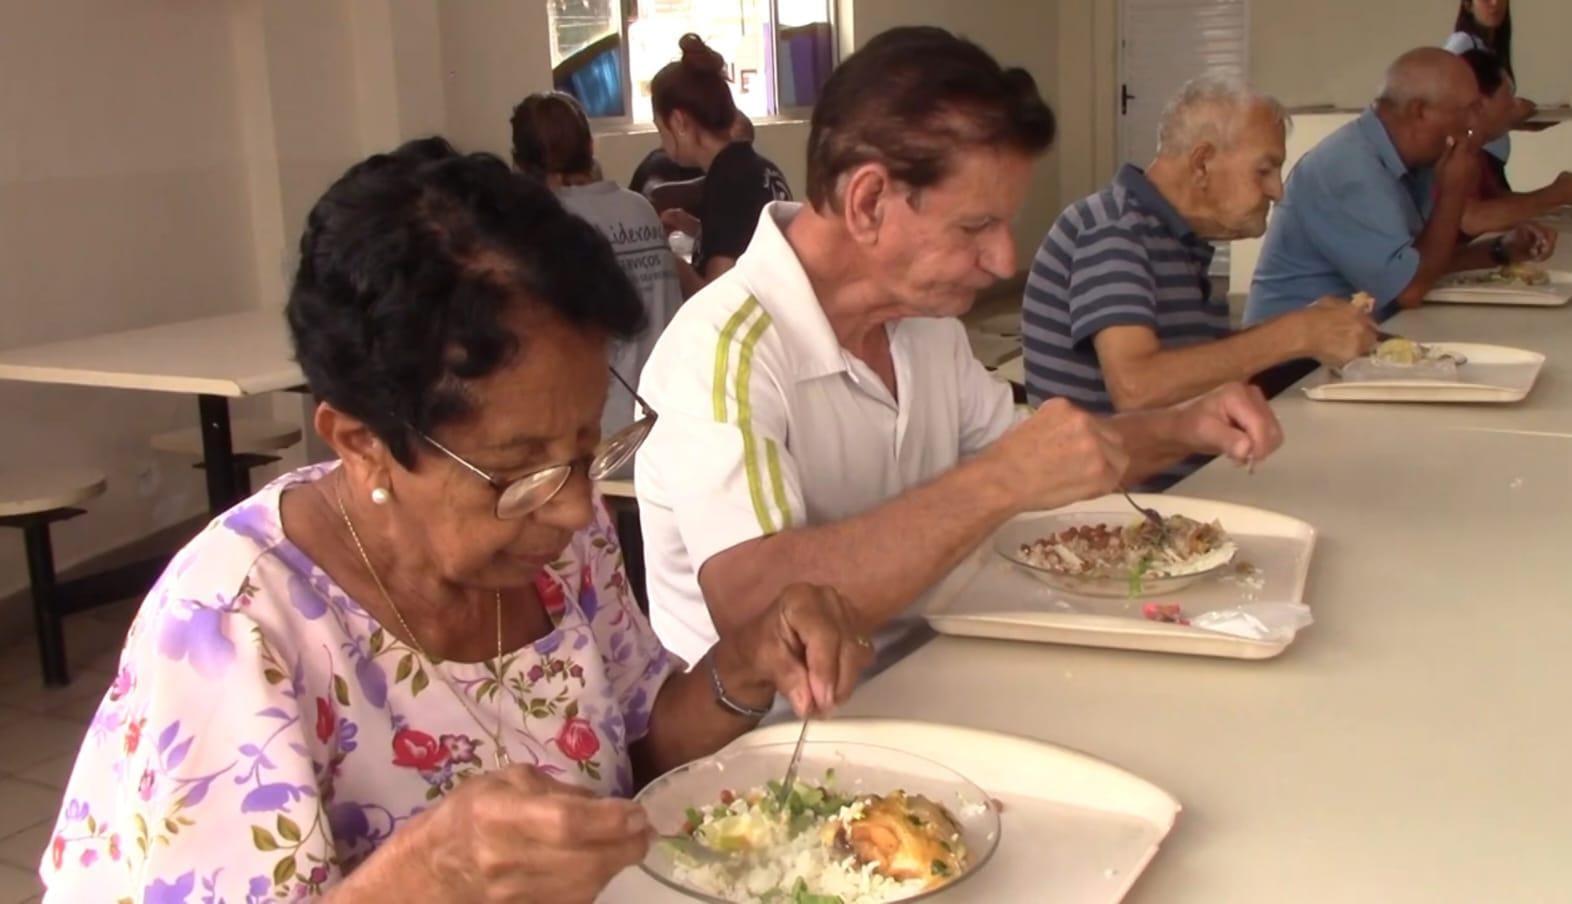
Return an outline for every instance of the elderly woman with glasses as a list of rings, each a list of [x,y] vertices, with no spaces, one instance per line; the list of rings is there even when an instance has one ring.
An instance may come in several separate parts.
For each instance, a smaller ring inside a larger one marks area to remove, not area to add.
[[[626,797],[656,774],[713,751],[756,724],[780,691],[804,715],[841,702],[871,654],[832,591],[792,587],[747,631],[688,668],[663,650],[630,596],[615,537],[590,483],[632,455],[647,421],[603,443],[598,426],[608,389],[607,340],[637,331],[642,307],[603,239],[541,188],[487,155],[460,155],[435,138],[357,164],[311,210],[287,314],[298,358],[319,403],[314,424],[339,461],[290,472],[218,519],[178,554],[143,606],[79,757],[41,868],[51,900],[221,901],[327,900],[589,902],[616,873],[643,858],[651,838],[647,815]]]

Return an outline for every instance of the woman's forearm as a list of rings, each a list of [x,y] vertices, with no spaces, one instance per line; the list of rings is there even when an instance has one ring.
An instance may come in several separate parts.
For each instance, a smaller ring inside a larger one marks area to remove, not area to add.
[[[690,671],[673,673],[661,687],[652,710],[647,735],[631,748],[636,779],[640,785],[678,766],[714,752],[756,725],[756,720],[741,717],[722,706],[715,697],[710,662],[715,662],[728,696],[751,707],[766,709],[773,703],[775,692],[769,681],[732,652],[732,645],[723,640]]]
[[[444,882],[441,878],[447,871],[442,861],[441,846],[425,842],[430,823],[438,814],[433,810],[418,815],[407,822],[341,882],[326,892],[320,900],[329,904],[385,904],[390,901],[413,900],[436,902],[462,900],[463,892],[450,881]]]

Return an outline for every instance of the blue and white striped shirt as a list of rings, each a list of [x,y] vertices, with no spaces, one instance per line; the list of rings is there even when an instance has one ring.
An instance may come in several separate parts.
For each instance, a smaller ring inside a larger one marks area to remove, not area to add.
[[[1164,198],[1140,168],[1126,164],[1108,187],[1065,210],[1054,224],[1035,257],[1026,287],[1023,309],[1023,338],[1028,396],[1034,405],[1059,396],[1093,412],[1114,412],[1093,343],[1098,331],[1114,326],[1135,325],[1151,327],[1165,347],[1224,338],[1230,331],[1227,301],[1213,298],[1208,270],[1215,248],[1197,235],[1180,213]],[[1165,486],[1193,471],[1201,461],[1192,459],[1170,470],[1151,485]]]
[[[1114,411],[1092,342],[1097,333],[1111,326],[1136,325],[1151,327],[1165,346],[1222,339],[1230,331],[1226,301],[1212,299],[1208,270],[1215,248],[1200,237],[1137,167],[1125,165],[1110,186],[1065,210],[1054,224],[1035,257],[1026,288],[1023,309],[1023,335],[1028,394],[1033,404],[1061,396],[1095,412],[1110,413]]]

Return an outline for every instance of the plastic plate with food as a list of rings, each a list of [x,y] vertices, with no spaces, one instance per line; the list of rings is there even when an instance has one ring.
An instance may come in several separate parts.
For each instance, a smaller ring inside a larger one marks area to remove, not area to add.
[[[1399,337],[1390,337],[1381,342],[1370,355],[1353,360],[1334,372],[1335,378],[1358,382],[1382,380],[1432,380],[1454,382],[1459,379],[1459,368],[1468,363],[1467,357],[1460,352]]]
[[[1470,271],[1458,274],[1444,281],[1449,285],[1458,286],[1521,286],[1538,287],[1548,285],[1551,281],[1550,273],[1545,269],[1526,263],[1514,263],[1490,270]]]
[[[870,745],[807,741],[797,780],[783,798],[780,783],[795,744],[772,744],[725,753],[676,769],[648,785],[638,796],[658,832],[685,842],[655,844],[642,867],[657,880],[694,898],[713,902],[755,901],[767,904],[878,904],[919,899],[963,880],[984,866],[999,844],[1000,818],[990,799],[971,782],[938,763],[893,749]],[[694,857],[690,845],[700,845],[708,856]]]
[[[1164,516],[1162,529],[1138,515],[1119,512],[1079,512],[1005,526],[995,537],[995,550],[1002,556],[1059,591],[1092,596],[1139,598],[1174,592],[1223,571],[1233,560],[1239,548],[1217,521],[1206,522],[1175,514]]]

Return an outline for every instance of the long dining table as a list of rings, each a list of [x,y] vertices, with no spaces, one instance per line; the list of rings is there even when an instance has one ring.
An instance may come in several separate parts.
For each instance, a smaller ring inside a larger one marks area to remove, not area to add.
[[[1126,900],[1133,902],[1272,902],[1278,904],[1572,901],[1572,767],[1572,579],[1572,309],[1432,305],[1389,319],[1386,329],[1418,340],[1479,342],[1537,350],[1549,357],[1531,394],[1517,405],[1313,402],[1296,386],[1271,402],[1288,435],[1284,449],[1253,473],[1215,461],[1169,492],[1270,509],[1306,520],[1319,530],[1306,596],[1316,621],[1277,659],[1249,661],[938,636],[861,687],[837,716],[916,720],[1008,733],[1064,746],[1108,761],[1167,789],[1184,807],[1173,830]],[[634,869],[619,877],[602,901],[681,901]],[[971,901],[963,884],[934,900]]]
[[[1550,356],[1530,397],[1513,406],[1312,402],[1296,387],[1272,402],[1288,436],[1281,452],[1252,474],[1219,460],[1169,491],[1279,511],[1308,521],[1320,532],[1306,596],[1316,620],[1278,659],[1254,662],[943,637],[930,642],[859,690],[843,714],[926,720],[1017,734],[1078,749],[1126,768],[1172,792],[1184,805],[1176,827],[1129,898],[1137,902],[1572,902],[1572,760],[1572,579],[1572,310],[1433,305],[1394,317],[1386,328],[1420,340],[1465,340],[1538,350]]]

